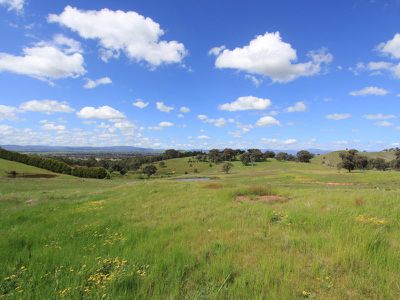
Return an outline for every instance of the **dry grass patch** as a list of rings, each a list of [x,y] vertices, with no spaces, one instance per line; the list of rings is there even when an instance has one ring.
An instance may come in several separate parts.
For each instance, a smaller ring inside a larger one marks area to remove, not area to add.
[[[246,189],[241,190],[237,191],[234,195],[234,200],[237,202],[252,202],[273,203],[281,203],[286,202],[290,199],[282,196],[279,196],[277,192],[270,187],[266,186],[253,186]]]
[[[219,183],[208,183],[210,184],[206,184],[202,186],[203,188],[208,189],[219,189],[223,188],[223,185]]]

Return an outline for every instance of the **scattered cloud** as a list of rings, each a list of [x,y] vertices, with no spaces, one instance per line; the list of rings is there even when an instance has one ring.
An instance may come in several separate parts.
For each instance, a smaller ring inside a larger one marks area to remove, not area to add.
[[[234,121],[233,119],[229,119],[227,120],[224,118],[218,118],[212,119],[214,118],[208,118],[208,116],[204,115],[198,115],[197,118],[203,122],[218,127],[223,127],[227,125],[229,123],[233,123]]]
[[[197,136],[197,139],[202,140],[206,140],[210,139],[210,137],[206,135],[201,135]]]
[[[271,106],[271,100],[267,99],[264,99],[252,96],[244,96],[236,99],[235,101],[228,103],[223,104],[219,106],[219,110],[231,111],[231,112],[235,111],[254,110],[264,110]]]
[[[315,75],[321,72],[323,66],[328,64],[333,60],[333,56],[324,49],[316,51],[312,51],[308,53],[309,61],[302,63],[297,63],[297,54],[290,44],[283,41],[279,32],[271,33],[266,32],[264,35],[258,35],[245,46],[241,48],[238,47],[232,50],[221,48],[213,48],[211,53],[216,56],[215,66],[220,69],[225,68],[235,69],[252,74],[262,75],[268,77],[274,82],[278,82],[283,83],[292,81],[301,76],[310,76]]]
[[[213,55],[215,56],[219,55],[222,51],[226,49],[226,46],[222,45],[223,46],[215,47],[211,48],[208,53],[209,55]]]
[[[265,117],[261,117],[256,123],[257,126],[264,127],[276,126],[280,126],[281,124],[278,120],[271,116],[263,116]]]
[[[385,89],[373,86],[369,86],[359,90],[353,91],[349,93],[352,96],[368,96],[366,95],[382,96],[386,95],[390,92]]]
[[[160,122],[158,126],[161,127],[169,127],[174,126],[174,123],[165,121],[161,122]]]
[[[82,108],[78,113],[77,111],[77,116],[82,119],[98,119],[111,120],[124,119],[125,115],[121,112],[109,106],[102,106],[97,108],[93,107],[86,107]]]
[[[245,79],[250,80],[255,87],[259,87],[262,84],[263,80],[258,78],[257,77],[253,75],[245,74]]]
[[[280,148],[285,147],[291,145],[293,145],[297,143],[297,140],[292,138],[291,139],[281,140],[273,138],[262,138],[261,140],[263,144],[265,144],[272,148]]]
[[[326,116],[327,119],[336,120],[342,120],[351,118],[351,114],[347,113],[333,113],[335,114],[330,114]]]
[[[396,59],[400,59],[400,33],[396,33],[392,39],[388,41],[380,43],[377,47],[377,50],[381,52],[383,54],[391,57]]]
[[[100,51],[103,61],[118,57],[121,51],[130,59],[137,62],[146,61],[151,67],[156,67],[162,64],[180,63],[186,55],[187,51],[182,43],[175,41],[166,41],[161,39],[165,32],[161,29],[160,25],[148,17],[143,16],[134,11],[129,11],[125,12],[120,10],[114,11],[106,8],[99,10],[81,10],[70,6],[66,6],[61,14],[50,14],[48,17],[48,22],[53,23],[57,23],[76,32],[84,39],[97,39],[101,47]]]
[[[364,115],[364,118],[371,120],[384,120],[396,118],[396,116],[391,114],[368,114]]]
[[[56,131],[65,131],[66,129],[67,128],[63,125],[58,125],[53,122],[47,121],[48,120],[44,120],[40,122],[42,123],[41,127],[43,130]]]
[[[62,102],[55,100],[31,100],[21,104],[19,108],[23,111],[26,112],[38,112],[47,114],[60,113],[70,113],[74,111],[67,102]]]
[[[174,107],[168,106],[163,103],[164,102],[156,102],[156,107],[159,111],[168,113],[173,110],[174,110]]]
[[[381,127],[390,127],[395,125],[391,122],[387,121],[381,121],[374,124]]]
[[[24,75],[49,82],[52,80],[64,78],[75,78],[83,75],[86,71],[84,67],[84,59],[81,53],[76,49],[76,45],[72,46],[71,39],[64,39],[56,36],[52,42],[40,42],[31,47],[24,48],[21,56],[4,53],[0,53],[0,72],[9,72]]]
[[[307,107],[303,101],[298,101],[292,106],[287,107],[286,110],[286,111],[290,113],[295,112],[303,112],[307,110]]]
[[[149,102],[146,102],[140,99],[137,99],[136,101],[132,103],[132,105],[140,109],[146,108],[149,104]]]
[[[0,105],[0,121],[5,120],[16,120],[17,118],[17,111],[18,111],[16,107],[8,106],[4,105]]]
[[[180,108],[180,112],[183,113],[189,113],[191,111],[190,108],[183,106]]]
[[[17,12],[18,13],[22,13],[24,8],[25,1],[23,0],[0,0],[0,4],[1,6],[5,6],[9,11],[13,10]]]
[[[100,85],[104,85],[111,84],[112,82],[112,80],[108,77],[103,77],[96,80],[93,80],[88,78],[86,84],[85,82],[84,88],[88,89],[92,89]]]

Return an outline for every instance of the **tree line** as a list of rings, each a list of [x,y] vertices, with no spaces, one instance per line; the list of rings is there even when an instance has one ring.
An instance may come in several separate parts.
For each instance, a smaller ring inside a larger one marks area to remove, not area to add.
[[[389,169],[400,170],[400,148],[395,148],[390,150],[394,152],[395,158],[391,161],[387,161],[382,158],[369,158],[359,153],[359,150],[353,149],[339,153],[339,156],[341,160],[337,165],[337,169],[345,169],[349,172],[357,169],[360,170],[370,170],[375,169],[381,171],[385,171]]]
[[[41,156],[24,154],[18,152],[10,151],[0,148],[0,158],[25,164],[44,169],[57,173],[70,175],[78,177],[103,179],[109,177],[109,174],[106,169],[99,167],[84,167],[80,166],[72,167],[66,163],[57,159],[42,157]]]

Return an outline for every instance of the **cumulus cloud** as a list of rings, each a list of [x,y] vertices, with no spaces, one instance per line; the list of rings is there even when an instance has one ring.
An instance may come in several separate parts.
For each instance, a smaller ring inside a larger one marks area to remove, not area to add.
[[[86,84],[85,82],[84,88],[88,89],[92,89],[100,85],[104,85],[111,84],[112,82],[112,80],[108,77],[103,77],[96,80],[93,80],[88,78]]]
[[[396,33],[393,38],[394,39],[388,40],[390,41],[383,42],[377,46],[377,48],[381,53],[392,57],[393,58],[400,59],[400,33]]]
[[[234,121],[233,119],[229,119],[227,120],[224,118],[209,118],[208,116],[204,115],[198,115],[197,118],[203,122],[218,127],[223,127],[227,125],[229,123],[233,123]]]
[[[55,100],[31,100],[26,102],[25,102],[20,105],[20,110],[24,111],[25,112],[38,112],[47,114],[60,113],[70,113],[74,111],[74,109],[70,107],[68,103]]]
[[[16,107],[8,106],[4,105],[0,105],[0,121],[3,120],[16,120],[17,118],[17,113],[18,111]]]
[[[231,112],[235,111],[254,110],[264,110],[271,106],[271,100],[267,99],[260,98],[252,96],[244,96],[238,98],[234,101],[229,103],[226,103],[219,106],[219,110],[231,111]]]
[[[350,68],[350,72],[351,71],[356,75],[363,71],[367,71],[370,72],[370,75],[380,75],[384,73],[385,72],[390,74],[394,77],[396,78],[400,78],[400,64],[392,63],[394,62],[378,61],[372,61],[374,62],[364,63],[358,63],[355,68]]]
[[[210,137],[206,135],[201,135],[197,136],[197,139],[201,140],[205,140],[210,139]]]
[[[373,86],[369,86],[359,90],[353,91],[349,93],[352,96],[368,96],[366,95],[382,96],[387,95],[389,92],[386,90],[385,89]]]
[[[287,107],[286,110],[286,111],[290,113],[293,112],[303,112],[307,110],[307,107],[304,102],[300,101],[298,101],[292,106]]]
[[[77,114],[78,117],[84,119],[98,119],[111,120],[124,119],[125,115],[121,112],[109,106],[102,106],[97,108],[93,107],[85,107],[80,110]]]
[[[213,55],[215,56],[219,55],[222,51],[226,49],[226,46],[222,45],[223,46],[215,47],[211,48],[208,53],[209,55]]]
[[[187,51],[182,43],[175,41],[170,41],[160,40],[164,33],[159,24],[155,22],[150,18],[142,16],[134,11],[125,12],[120,10],[114,11],[106,8],[99,10],[81,10],[70,6],[66,6],[61,14],[50,14],[48,17],[48,22],[53,23],[57,23],[70,29],[76,32],[84,39],[97,39],[101,47],[100,52],[103,60],[107,61],[108,59],[118,57],[121,51],[130,59],[138,62],[145,61],[154,68],[162,64],[180,63],[186,55]]]
[[[271,116],[263,116],[265,117],[261,117],[256,123],[257,126],[264,127],[276,126],[280,126],[281,124],[278,120]]]
[[[394,123],[387,121],[381,121],[374,124],[381,127],[389,127],[394,126]]]
[[[270,147],[279,148],[287,146],[296,144],[297,142],[297,140],[292,138],[291,139],[281,140],[273,138],[262,138],[261,140],[262,142]]]
[[[165,121],[161,122],[160,122],[158,126],[161,127],[169,127],[174,126],[174,123]]]
[[[396,118],[396,116],[391,114],[368,114],[364,115],[364,118],[371,120],[384,120]]]
[[[149,104],[149,102],[146,102],[140,99],[137,99],[136,101],[132,103],[132,105],[140,109],[146,108]]]
[[[174,107],[168,106],[166,105],[162,102],[156,102],[156,107],[159,111],[168,113],[174,109]]]
[[[279,82],[283,83],[291,81],[302,76],[311,76],[320,73],[323,65],[327,65],[333,60],[333,56],[324,49],[316,51],[311,51],[308,53],[309,61],[301,63],[297,63],[297,54],[290,44],[283,41],[279,32],[271,33],[268,32],[263,35],[258,35],[245,46],[241,48],[238,47],[232,50],[219,48],[218,51],[212,51],[217,57],[215,63],[216,68],[228,68],[235,69],[246,72],[250,74],[256,74],[268,77],[274,82]]]
[[[351,114],[347,113],[333,113],[335,114],[330,114],[326,116],[327,119],[336,120],[342,120],[346,119],[351,118]]]
[[[183,113],[189,113],[190,112],[190,108],[183,106],[180,108],[180,112]]]
[[[256,77],[257,76],[246,74],[245,77],[245,79],[250,80],[255,87],[259,87],[262,84],[263,80]]]
[[[9,72],[27,76],[46,81],[50,81],[55,79],[68,78],[68,77],[75,78],[84,74],[86,71],[84,67],[84,59],[82,55],[75,44],[72,49],[72,44],[71,39],[64,39],[56,36],[52,42],[41,42],[36,44],[32,47],[23,48],[23,52],[21,56],[4,53],[0,53],[0,72]]]
[[[46,120],[42,120],[44,121],[41,121],[42,125],[41,127],[43,130],[54,131],[65,131],[66,129],[67,128],[63,125],[59,125],[52,122]]]
[[[1,6],[5,6],[9,11],[12,10],[17,11],[15,12],[20,13],[23,11],[24,5],[25,0],[0,0],[0,4]]]

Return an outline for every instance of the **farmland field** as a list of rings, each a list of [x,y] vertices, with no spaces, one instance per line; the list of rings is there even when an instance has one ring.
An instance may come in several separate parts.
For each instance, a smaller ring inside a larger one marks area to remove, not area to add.
[[[280,162],[273,160],[246,167],[236,161],[230,174],[223,174],[219,166],[200,163],[196,175],[185,158],[166,161],[166,169],[175,171],[174,175],[180,177],[187,171],[187,177],[212,177],[208,181],[179,182],[172,177],[159,176],[153,179],[139,180],[132,176],[107,180],[84,179],[63,175],[48,179],[6,178],[3,171],[13,169],[21,172],[48,173],[47,171],[0,159],[0,298],[9,299],[279,299],[317,298],[322,299],[400,299],[400,287],[398,280],[400,265],[400,172],[357,171],[349,173],[322,165],[317,157],[312,163]],[[270,201],[260,201],[259,194],[273,195]]]

